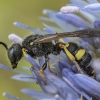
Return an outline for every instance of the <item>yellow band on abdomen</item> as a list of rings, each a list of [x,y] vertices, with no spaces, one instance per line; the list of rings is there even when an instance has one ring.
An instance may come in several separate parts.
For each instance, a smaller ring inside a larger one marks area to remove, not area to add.
[[[86,49],[82,49],[78,50],[78,51],[75,56],[77,60],[80,60],[84,55],[86,51],[84,50]]]

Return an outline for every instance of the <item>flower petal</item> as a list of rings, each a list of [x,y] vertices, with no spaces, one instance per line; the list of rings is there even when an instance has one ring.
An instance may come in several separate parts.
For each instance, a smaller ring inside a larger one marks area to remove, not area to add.
[[[87,5],[88,3],[86,1],[82,0],[70,0],[71,3],[76,5],[77,6],[82,6],[80,7]]]
[[[30,68],[32,75],[33,73],[33,77],[35,74],[36,78],[37,78],[42,81],[43,81],[43,78],[42,78],[37,70],[33,70],[35,69],[32,67]]]
[[[90,26],[89,23],[84,20],[80,17],[74,14],[64,14],[60,12],[56,14],[56,17],[66,22],[70,23],[70,24],[75,26],[79,28],[79,27],[84,28],[88,28]],[[81,25],[81,23],[82,23],[82,24]]]
[[[100,94],[99,96],[100,92],[100,83],[93,79],[85,75],[81,74],[73,74],[71,71],[70,74],[68,70],[64,70],[63,73],[63,75],[69,79],[77,88],[84,92],[84,91],[91,95],[97,97],[95,98],[100,98]]]
[[[12,100],[23,100],[23,99],[16,97],[13,96],[9,94],[4,92],[3,95],[4,96],[7,98],[11,99]]]
[[[73,88],[76,92],[87,98],[87,100],[88,100],[92,99],[85,93],[77,89],[67,78],[63,77],[63,79],[67,82],[69,86]]]
[[[55,95],[56,100],[61,100],[59,96],[60,95]]]
[[[86,0],[90,3],[98,3],[98,0]]]
[[[64,70],[63,68],[62,74],[65,78],[64,79],[73,89],[86,98],[88,99],[86,100],[90,100],[90,98],[84,91],[84,90],[81,89],[83,88],[79,87],[79,84],[76,84],[76,82],[77,80],[73,79],[76,78],[74,76],[78,74],[75,74],[70,70],[66,68]],[[84,83],[84,82],[83,81],[83,83]],[[81,84],[82,84],[82,83],[81,82]]]
[[[67,62],[67,63],[72,65],[71,61],[69,59],[63,51],[61,51],[60,54],[61,58],[66,62]]]
[[[55,32],[55,30],[50,26],[44,23],[43,24],[46,28],[43,29],[50,34],[54,34]]]
[[[70,65],[66,62],[62,60],[61,59],[58,63],[59,67],[61,71],[65,68],[71,69],[71,65]]]
[[[20,74],[13,76],[10,78],[20,81],[29,82],[33,82],[31,83],[36,82],[36,77],[35,76],[33,77],[32,75],[24,74]]]
[[[40,16],[39,19],[42,20],[50,22],[54,22],[53,21],[51,18],[45,17]]]
[[[84,9],[93,11],[98,12],[100,12],[100,3],[94,3],[84,6]]]
[[[40,67],[36,62],[30,55],[26,54],[25,56],[26,60],[27,60],[35,67],[39,69]]]
[[[89,50],[93,51],[94,49],[92,45],[85,41],[84,41],[80,43],[80,46],[87,50],[87,51],[91,51]]]
[[[57,89],[54,85],[50,84],[52,83],[52,78],[53,80],[54,75],[53,75],[49,72],[46,70],[45,69],[44,73],[46,77],[46,81],[47,85],[45,86],[43,78],[39,75],[39,73],[32,68],[31,67],[31,72],[37,76],[37,81],[40,86],[45,93],[54,94],[56,94],[58,90]],[[53,77],[50,79],[48,79],[48,75],[51,75]],[[51,82],[50,83],[50,81],[51,81]]]
[[[10,68],[2,64],[0,64],[0,68],[7,70],[12,70],[12,68]]]
[[[25,89],[21,89],[21,93],[22,92],[28,96],[32,98],[34,98],[40,100],[55,100],[55,98],[54,97],[42,92],[28,88],[23,88]]]
[[[59,58],[56,56],[52,54],[49,55],[50,59],[50,64],[56,63],[55,64],[59,61]]]
[[[71,71],[75,73],[78,73],[78,70],[74,64],[71,68]]]
[[[96,73],[96,79],[99,83],[100,81],[100,72]]]
[[[96,28],[100,28],[100,21],[95,21],[94,24],[95,29]]]
[[[6,66],[2,64],[0,64],[0,68],[2,69],[11,71],[23,74],[27,74],[24,72],[22,72],[18,70],[13,70],[13,69]]]
[[[45,58],[43,56],[38,58],[39,64],[41,67],[45,62]]]
[[[38,28],[36,29],[37,28],[32,28],[19,22],[14,22],[14,25],[18,27],[26,29],[31,31],[32,32],[36,34],[36,33],[39,34],[47,34],[47,32]]]
[[[47,82],[47,85],[43,85],[45,84],[38,78],[37,79],[38,83],[43,91],[46,93],[54,95],[57,94],[57,90],[56,87],[51,84]],[[46,81],[48,81],[47,79]]]
[[[47,78],[50,81],[50,80],[53,80],[51,82],[48,82],[56,87],[59,94],[65,100],[64,98],[68,99],[67,98],[74,98],[74,100],[77,100],[79,98],[76,92],[72,90],[67,84],[59,78],[57,76],[54,76],[54,75],[47,75]],[[53,76],[53,77],[52,77]],[[67,96],[66,95],[67,95]],[[72,100],[73,100],[73,99]]]
[[[94,58],[91,63],[91,65],[96,72],[100,72],[100,58],[96,58],[98,59]]]
[[[98,19],[99,15],[91,11],[85,10],[86,9],[82,10],[82,8],[79,13],[89,21],[92,23],[96,20],[96,16]],[[93,27],[93,25],[90,26]]]
[[[90,95],[95,96],[95,97],[100,99],[100,83],[93,79],[85,75],[79,74],[78,74],[73,77],[73,78],[76,84],[81,88],[90,94]],[[82,85],[82,83],[83,83],[83,84]]]
[[[63,21],[58,19],[56,16],[56,14],[57,12],[50,10],[45,9],[44,11],[43,9],[43,13],[49,16],[53,21],[54,22],[64,31],[74,31],[76,28],[71,25],[70,25]],[[67,29],[66,27],[67,25]]]

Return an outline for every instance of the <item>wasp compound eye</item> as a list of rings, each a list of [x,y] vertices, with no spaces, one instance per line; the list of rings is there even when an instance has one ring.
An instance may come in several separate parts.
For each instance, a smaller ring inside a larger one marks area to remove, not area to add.
[[[20,44],[16,43],[17,44],[13,44],[8,50],[8,57],[11,63],[13,69],[15,69],[16,68],[18,63],[22,57],[22,46],[21,48]]]

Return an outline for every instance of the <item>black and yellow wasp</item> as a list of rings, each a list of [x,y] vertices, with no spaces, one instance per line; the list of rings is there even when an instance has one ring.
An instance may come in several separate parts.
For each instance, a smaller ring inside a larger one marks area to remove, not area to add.
[[[48,60],[48,55],[51,53],[55,55],[61,54],[60,53],[62,49],[64,52],[69,58],[71,60],[77,65],[75,66],[79,66],[78,68],[82,69],[84,72],[90,76],[92,76],[94,73],[94,71],[90,65],[90,63],[92,59],[91,55],[83,48],[78,46],[76,43],[68,42],[70,43],[64,43],[63,41],[59,41],[55,43],[57,44],[53,44],[52,40],[56,40],[66,37],[78,37],[85,38],[96,37],[100,37],[100,29],[98,28],[90,28],[88,29],[80,30],[72,32],[59,33],[55,34],[37,35],[39,34],[34,35],[30,35],[25,38],[22,43],[22,45],[21,45],[17,43],[13,44],[9,49],[8,47],[4,42],[0,42],[0,44],[1,44],[7,49],[8,53],[8,57],[11,63],[13,69],[16,68],[18,63],[25,53],[29,54],[29,55],[35,59],[37,57],[39,57],[44,56],[45,58],[45,62],[40,70],[42,70],[39,72],[43,72],[43,70],[45,70],[47,66]],[[50,66],[48,66],[49,71],[53,73],[55,73],[50,70]]]

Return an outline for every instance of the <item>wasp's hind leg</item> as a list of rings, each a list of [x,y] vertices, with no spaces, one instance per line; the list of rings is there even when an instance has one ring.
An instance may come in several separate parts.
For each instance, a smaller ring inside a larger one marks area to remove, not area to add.
[[[65,53],[68,57],[75,65],[80,73],[84,74],[84,73],[81,69],[79,65],[75,59],[75,57],[69,52],[67,48],[66,48],[68,44],[64,44],[61,40],[62,43],[59,43],[59,47],[63,49],[64,49]]]

